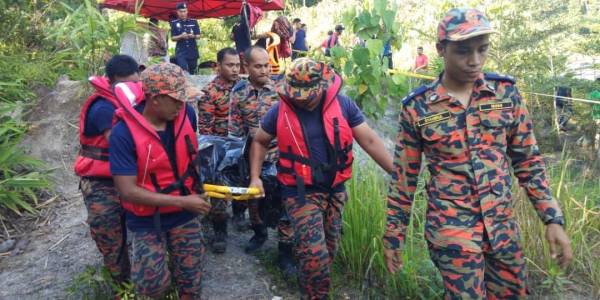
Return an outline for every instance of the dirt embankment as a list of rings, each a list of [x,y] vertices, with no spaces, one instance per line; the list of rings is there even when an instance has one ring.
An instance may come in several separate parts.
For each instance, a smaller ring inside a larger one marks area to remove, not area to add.
[[[67,294],[66,289],[76,275],[83,271],[87,265],[97,266],[101,264],[101,258],[90,236],[88,227],[85,222],[87,214],[78,187],[78,178],[72,173],[72,163],[78,148],[78,125],[80,107],[91,91],[87,83],[72,81],[61,77],[53,91],[40,91],[40,101],[28,116],[28,120],[32,125],[32,129],[23,143],[23,149],[34,156],[43,160],[54,170],[51,176],[57,198],[49,198],[52,202],[41,218],[30,224],[31,231],[20,235],[18,239],[22,247],[21,254],[0,258],[0,281],[2,285],[0,292],[0,299],[59,299],[76,298]],[[250,237],[250,232],[240,233],[230,231],[227,254],[216,256],[207,251],[203,289],[206,299],[270,299],[275,296],[281,296],[286,299],[294,299],[298,297],[291,292],[274,286],[272,279],[254,256],[248,256],[243,252],[242,247]],[[197,76],[192,82],[201,88],[210,78]],[[271,239],[266,247],[276,247],[275,242]]]

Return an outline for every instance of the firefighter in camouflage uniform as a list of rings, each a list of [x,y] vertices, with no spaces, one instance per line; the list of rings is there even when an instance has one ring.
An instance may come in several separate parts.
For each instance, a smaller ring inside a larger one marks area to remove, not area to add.
[[[299,281],[302,295],[301,299],[328,299],[329,295],[331,266],[336,253],[341,235],[343,209],[348,199],[344,182],[352,177],[353,148],[354,140],[388,173],[393,169],[392,157],[386,150],[382,141],[368,125],[356,103],[342,93],[342,78],[326,65],[307,58],[298,58],[293,63],[284,80],[278,83],[275,88],[281,100],[266,113],[256,134],[250,150],[250,162],[251,186],[263,189],[260,171],[271,142],[276,139],[279,159],[277,177],[282,186],[283,204],[290,218],[297,244],[296,252],[299,262]]]
[[[546,227],[546,235],[553,257],[557,257],[564,268],[572,258],[570,242],[564,230],[564,220],[562,211],[550,192],[543,159],[536,144],[530,116],[512,78],[507,76],[481,72],[488,52],[490,34],[494,32],[485,16],[475,9],[451,9],[439,24],[436,47],[445,64],[444,72],[431,84],[415,89],[404,99],[399,122],[399,130],[395,152],[395,169],[388,196],[387,228],[384,239],[386,265],[392,273],[402,268],[402,250],[423,155],[432,178],[427,185],[428,205],[425,233],[431,258],[442,275],[446,299],[523,298],[527,296],[525,260],[519,241],[518,227],[513,216],[513,199],[511,195],[511,168]]]
[[[200,135],[209,135],[226,137],[228,134],[227,126],[228,126],[229,102],[230,93],[233,87],[239,81],[240,61],[239,55],[236,50],[232,48],[223,48],[217,54],[217,69],[218,75],[203,89],[203,93],[198,102],[198,130]],[[211,211],[209,215],[213,226],[214,236],[211,242],[211,250],[215,253],[223,253],[226,251],[227,223],[227,202],[220,199],[211,199]],[[234,217],[234,222],[243,219],[243,210],[237,209],[235,201],[233,205]]]
[[[279,97],[274,88],[274,83],[271,77],[271,68],[267,51],[263,48],[254,45],[244,52],[244,66],[249,75],[247,80],[240,80],[234,87],[231,93],[228,129],[230,136],[241,138],[254,137],[259,127],[260,120],[271,107],[279,101]],[[288,218],[284,215],[277,221],[278,243],[278,256],[279,266],[286,277],[293,277],[297,271],[292,258],[294,238],[292,228]],[[262,199],[253,199],[248,202],[248,211],[252,229],[255,233],[244,249],[246,253],[252,253],[260,249],[268,238],[267,224],[264,219],[264,206],[267,199],[263,197]],[[277,162],[276,144],[272,143],[268,161],[272,163]],[[266,196],[277,202],[281,195],[275,190],[270,190]]]

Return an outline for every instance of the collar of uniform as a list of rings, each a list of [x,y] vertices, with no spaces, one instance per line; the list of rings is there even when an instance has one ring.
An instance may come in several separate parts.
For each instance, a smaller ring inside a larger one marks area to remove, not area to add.
[[[273,83],[269,78],[269,81],[261,87],[259,88],[255,87],[248,79],[249,83],[248,85],[250,90],[251,91],[260,91],[265,90],[270,91],[274,91],[274,87]]]
[[[213,82],[218,87],[222,89],[230,89],[238,82],[229,82],[220,76],[216,76]]]
[[[441,101],[450,99],[451,97],[448,93],[446,88],[441,84],[441,79],[443,75],[443,71],[434,82],[432,82],[429,86],[429,90],[433,92],[426,94],[426,101],[429,103],[435,103]]]
[[[430,86],[430,90],[434,91],[427,96],[427,100],[431,103],[437,102],[450,99],[451,97],[448,93],[446,88],[441,84],[441,79],[443,75],[443,71],[434,82]],[[496,91],[494,88],[493,82],[488,81],[484,79],[484,74],[480,73],[474,84],[473,89],[474,91],[478,91],[480,93],[489,93],[495,95]]]
[[[481,73],[479,77],[476,81],[474,88],[474,90],[478,90],[481,93],[489,93],[491,94],[496,95],[496,91],[495,86],[493,81],[491,81],[485,80],[484,73]]]

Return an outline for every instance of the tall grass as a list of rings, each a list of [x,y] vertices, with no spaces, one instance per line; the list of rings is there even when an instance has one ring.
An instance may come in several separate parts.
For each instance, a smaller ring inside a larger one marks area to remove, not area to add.
[[[71,75],[78,79],[86,78],[91,74],[98,74],[102,69],[106,59],[113,55],[118,54],[121,38],[126,32],[131,31],[142,32],[142,28],[136,25],[136,19],[137,15],[116,13],[111,16],[104,14],[98,10],[94,1],[90,0],[83,0],[79,6],[73,7],[61,1],[63,10],[67,12],[66,17],[56,23],[54,28],[47,37],[47,40],[54,42],[58,48],[70,54],[66,61],[69,65]]]
[[[348,188],[350,198],[345,208],[343,234],[339,253],[335,262],[334,282],[338,286],[347,286],[349,282],[362,293],[361,298],[418,299],[439,299],[443,292],[440,276],[430,260],[423,234],[426,203],[423,191],[423,183],[427,175],[422,176],[417,190],[411,217],[411,224],[408,228],[405,250],[403,254],[404,266],[400,273],[392,276],[386,271],[383,258],[381,238],[384,232],[386,208],[385,197],[387,190],[386,181],[380,169],[371,162],[358,166]],[[575,260],[564,273],[551,258],[544,236],[544,227],[524,194],[515,190],[515,214],[521,228],[522,243],[528,264],[530,290],[534,296],[562,298],[565,292],[594,297],[600,294],[600,181],[596,178],[589,180],[581,173],[572,171],[572,161],[564,157],[559,164],[549,168],[548,172],[554,193],[560,202],[567,221],[567,230],[575,251]]]
[[[343,218],[343,235],[335,265],[337,280],[348,279],[358,283],[361,291],[365,296],[373,298],[397,298],[425,299],[438,298],[441,294],[441,280],[428,256],[427,247],[424,238],[424,214],[426,207],[426,203],[423,199],[422,194],[424,184],[422,179],[419,184],[411,222],[407,234],[406,247],[403,253],[404,266],[401,272],[394,276],[390,276],[385,268],[383,256],[383,245],[381,239],[383,235],[386,221],[386,207],[385,198],[387,186],[381,170],[372,163],[368,162],[357,169],[348,186],[349,200],[345,208]]]
[[[125,32],[136,29],[135,15],[122,15],[112,19],[98,11],[94,0],[60,1],[60,4],[53,2],[40,9],[35,5],[14,5],[10,9],[0,12],[3,18],[1,24],[9,24],[8,20],[32,19],[36,29],[32,31],[30,26],[15,26],[10,33],[0,37],[0,105],[0,208],[7,208],[18,214],[25,210],[33,213],[39,191],[48,186],[48,182],[40,170],[45,169],[42,162],[24,154],[18,145],[27,128],[18,112],[26,109],[35,104],[36,96],[33,92],[33,88],[39,85],[52,86],[60,74],[69,74],[72,78],[83,79],[89,74],[95,74],[100,71],[106,57],[117,53],[120,39]]]
[[[5,102],[3,99],[0,103],[0,208],[7,208],[17,214],[21,214],[23,210],[30,212],[34,212],[35,210],[31,203],[38,204],[38,199],[37,195],[40,189],[48,187],[48,182],[46,176],[38,171],[44,168],[43,162],[24,154],[18,145],[27,128],[19,120],[18,114],[19,108],[23,106],[17,103]],[[5,95],[10,94],[4,92],[6,88],[12,88],[14,85],[4,85],[0,84],[0,100]]]
[[[548,246],[544,238],[544,227],[538,219],[525,194],[521,191],[517,194],[515,206],[516,217],[520,225],[522,242],[528,261],[530,281],[537,288],[531,289],[533,295],[556,295],[567,290],[579,294],[589,294],[594,297],[600,297],[600,181],[588,167],[587,163],[571,159],[563,153],[560,162],[555,165],[547,167],[553,193],[560,204],[566,219],[566,231],[571,240],[575,259],[569,268],[565,271],[561,270],[550,256]]]

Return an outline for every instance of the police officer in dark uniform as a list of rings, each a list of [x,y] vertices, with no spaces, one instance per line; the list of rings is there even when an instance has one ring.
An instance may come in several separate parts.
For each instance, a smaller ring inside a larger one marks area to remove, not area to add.
[[[188,19],[188,11],[186,3],[179,3],[176,5],[178,18],[170,22],[172,40],[176,42],[176,52],[175,56],[176,60],[176,64],[186,71],[190,74],[195,74],[197,67],[197,62],[199,55],[196,40],[200,38],[200,29],[197,20],[192,19]]]

